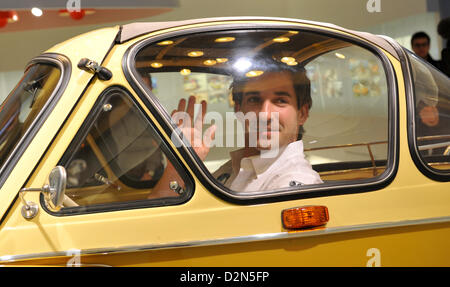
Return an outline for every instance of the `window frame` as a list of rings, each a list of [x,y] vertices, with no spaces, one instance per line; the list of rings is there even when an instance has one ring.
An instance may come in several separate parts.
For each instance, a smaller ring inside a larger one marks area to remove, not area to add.
[[[114,85],[104,89],[97,99],[81,126],[58,162],[58,165],[64,166],[71,157],[66,153],[73,153],[85,139],[94,124],[107,100],[117,92],[119,92],[130,100],[139,111],[141,111],[148,123],[154,130],[156,134],[161,140],[161,147],[168,161],[172,163],[185,183],[185,192],[178,197],[117,202],[104,203],[85,206],[67,207],[55,212],[48,209],[43,196],[39,197],[41,205],[46,212],[54,216],[67,216],[96,213],[136,209],[142,208],[172,206],[184,204],[190,200],[193,196],[195,191],[194,184],[194,180],[186,168],[177,157],[156,126],[129,91],[124,86]]]
[[[61,73],[60,78],[57,84],[46,102],[15,147],[0,169],[0,189],[6,181],[9,175],[12,171],[22,155],[25,151],[58,102],[65,90],[70,80],[72,71],[71,67],[72,67],[70,60],[65,56],[61,54],[51,53],[45,53],[31,60],[26,66],[25,71],[26,71],[32,66],[38,64],[47,64],[59,69]]]
[[[421,156],[419,150],[417,143],[416,126],[416,117],[415,113],[416,109],[415,100],[415,84],[413,76],[412,66],[410,56],[415,56],[412,52],[401,46],[402,53],[400,53],[402,61],[402,68],[404,71],[404,76],[406,88],[407,111],[408,131],[408,144],[411,156],[416,166],[424,175],[433,180],[444,182],[450,181],[450,170],[440,170],[432,168]],[[430,64],[416,56],[415,58],[427,67],[429,67],[439,73],[443,73]]]
[[[381,62],[386,75],[388,98],[388,139],[392,139],[388,143],[388,148],[386,170],[380,175],[370,179],[354,181],[346,181],[313,185],[305,185],[299,188],[286,188],[268,192],[254,193],[250,195],[241,195],[223,186],[215,179],[195,153],[193,149],[183,144],[178,150],[188,164],[198,176],[201,183],[212,193],[222,199],[235,204],[244,205],[275,202],[289,200],[366,192],[380,189],[388,185],[395,177],[398,167],[399,132],[398,107],[398,91],[396,75],[392,64],[386,55],[376,46],[356,37],[315,27],[300,27],[294,24],[288,23],[267,24],[255,23],[244,24],[240,23],[233,23],[229,24],[218,24],[211,26],[183,29],[152,35],[135,43],[128,48],[122,59],[122,69],[127,80],[136,93],[157,119],[166,133],[170,134],[178,128],[172,122],[170,116],[154,94],[143,83],[135,66],[135,58],[139,51],[148,46],[167,39],[203,33],[218,32],[230,32],[238,30],[269,30],[280,29],[311,32],[338,39],[343,40],[372,52]]]

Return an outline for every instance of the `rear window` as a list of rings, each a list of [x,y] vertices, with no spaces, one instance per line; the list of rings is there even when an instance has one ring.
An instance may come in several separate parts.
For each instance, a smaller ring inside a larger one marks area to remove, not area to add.
[[[414,94],[413,110],[411,116],[413,115],[414,129],[412,130],[415,150],[421,161],[423,167],[434,174],[439,176],[444,175],[447,180],[450,173],[450,78],[416,56],[408,51],[412,74]]]

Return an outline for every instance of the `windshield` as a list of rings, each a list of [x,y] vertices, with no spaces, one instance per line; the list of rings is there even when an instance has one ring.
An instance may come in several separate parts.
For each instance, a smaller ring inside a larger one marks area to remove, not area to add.
[[[41,63],[30,66],[25,72],[21,80],[8,96],[0,105],[0,167],[3,167],[10,155],[36,118],[43,107],[53,92],[61,77],[61,71],[54,65]]]

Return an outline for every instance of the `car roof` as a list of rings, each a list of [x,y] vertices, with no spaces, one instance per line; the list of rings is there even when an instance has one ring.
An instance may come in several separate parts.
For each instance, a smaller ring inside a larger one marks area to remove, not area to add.
[[[398,59],[397,53],[391,44],[383,37],[375,35],[370,33],[357,31],[344,28],[333,24],[327,23],[303,20],[287,18],[267,17],[217,17],[213,18],[205,18],[179,21],[157,22],[140,22],[122,25],[120,34],[117,39],[117,43],[123,43],[139,36],[160,30],[171,28],[203,23],[224,22],[224,21],[232,23],[234,21],[272,21],[291,22],[316,25],[337,30],[363,38],[379,46],[391,54]]]

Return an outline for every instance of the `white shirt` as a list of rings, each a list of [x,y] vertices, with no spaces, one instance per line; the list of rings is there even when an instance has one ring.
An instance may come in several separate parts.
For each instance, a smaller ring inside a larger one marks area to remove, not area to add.
[[[258,155],[247,157],[242,157],[244,149],[238,150],[231,153],[231,160],[226,163],[215,172],[214,176],[220,180],[221,175],[228,174],[229,178],[223,184],[236,192],[255,192],[272,190],[301,185],[322,183],[319,174],[313,170],[309,162],[305,159],[303,151],[303,143],[301,140],[292,143],[282,149],[279,150],[275,157],[271,157]]]

